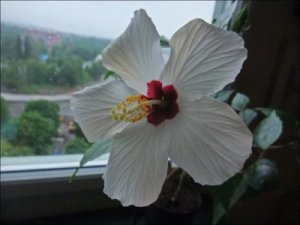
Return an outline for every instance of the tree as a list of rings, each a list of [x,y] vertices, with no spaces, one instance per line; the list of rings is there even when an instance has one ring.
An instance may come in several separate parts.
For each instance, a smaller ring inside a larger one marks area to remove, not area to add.
[[[54,77],[55,70],[54,66],[43,62],[41,62],[35,59],[29,59],[24,62],[26,67],[26,73],[27,81],[31,83],[38,84],[42,84],[51,82],[53,79],[53,75]]]
[[[76,138],[68,142],[68,143],[65,148],[65,153],[68,154],[80,154],[86,152],[84,151],[90,147],[90,146],[91,145],[84,140],[85,139],[80,138]]]
[[[32,42],[31,38],[29,36],[25,36],[24,41],[24,58],[30,58],[32,55],[32,45],[35,45]]]
[[[77,122],[74,122],[74,130],[71,130],[71,133],[75,134],[76,138],[84,139],[87,143],[88,142],[79,125]]]
[[[1,126],[6,122],[9,117],[8,105],[7,104],[6,100],[4,100],[1,96]]]
[[[1,139],[3,139],[7,140],[12,143],[17,143],[17,120],[18,119],[12,118],[8,120],[4,123],[1,123]]]
[[[19,156],[34,155],[33,149],[32,149],[29,147],[25,146],[21,146],[13,145],[9,142],[5,140],[1,140],[1,157],[10,156]]]
[[[21,85],[19,73],[18,63],[14,62],[10,62],[12,63],[6,65],[5,67],[1,67],[1,87],[2,85],[5,87],[9,89],[19,89],[20,85]]]
[[[82,61],[76,58],[69,58],[71,59],[66,59],[62,64],[60,71],[58,73],[58,79],[57,83],[63,85],[68,85],[71,87],[76,86],[76,85],[81,83],[82,81],[82,69],[81,64],[82,66]]]
[[[23,112],[20,117],[17,124],[18,132],[18,140],[19,144],[29,146],[33,148],[35,154],[38,155],[48,154],[49,145],[51,144],[51,138],[56,135],[57,131],[54,124],[53,120],[43,117],[40,113],[33,111]]]
[[[102,66],[102,62],[96,61],[98,62],[94,62],[91,67],[89,67],[86,69],[87,71],[91,76],[94,80],[98,80],[102,74],[106,71],[104,67]]]
[[[40,114],[42,116],[53,121],[54,124],[56,129],[58,128],[60,124],[59,115],[59,105],[55,102],[53,102],[45,100],[34,100],[36,101],[31,101],[26,104],[24,111],[27,112],[36,112]]]
[[[17,35],[16,40],[16,46],[15,44],[16,51],[15,49],[16,53],[16,57],[17,59],[24,58],[25,48],[24,50],[24,45],[21,35],[19,35],[21,34]]]

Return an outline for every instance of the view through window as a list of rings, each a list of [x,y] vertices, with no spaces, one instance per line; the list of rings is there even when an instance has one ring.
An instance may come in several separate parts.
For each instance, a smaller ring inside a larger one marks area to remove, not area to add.
[[[44,1],[1,1],[1,166],[7,166],[21,164],[53,163],[71,161],[78,163],[82,154],[90,145],[82,133],[78,124],[74,121],[70,107],[70,99],[73,92],[105,80],[107,71],[103,66],[101,60],[101,51],[114,39],[124,31],[133,15],[134,10],[144,8],[157,26],[158,32],[168,38],[178,29],[189,21],[195,18],[202,18],[211,24],[214,5],[214,1],[200,2],[118,2]],[[168,50],[164,50],[164,54],[168,55]]]

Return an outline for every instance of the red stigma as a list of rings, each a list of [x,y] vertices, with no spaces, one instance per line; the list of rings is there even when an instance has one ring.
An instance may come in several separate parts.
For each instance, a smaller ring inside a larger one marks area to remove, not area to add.
[[[168,85],[163,87],[161,82],[157,80],[153,80],[147,83],[148,90],[147,91],[147,98],[150,100],[161,100],[165,103],[163,107],[159,105],[153,105],[150,110],[148,115],[147,116],[147,121],[155,126],[157,126],[161,123],[166,119],[170,119],[174,118],[179,111],[179,109],[178,105],[176,101],[178,96],[177,92],[173,85]]]

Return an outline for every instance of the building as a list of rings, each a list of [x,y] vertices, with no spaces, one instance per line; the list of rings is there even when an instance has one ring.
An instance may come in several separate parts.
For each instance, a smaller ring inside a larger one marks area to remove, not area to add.
[[[61,43],[61,35],[57,32],[44,31],[39,29],[34,28],[30,28],[27,30],[27,34],[36,40],[42,41],[46,46],[48,49],[49,50],[55,45]]]

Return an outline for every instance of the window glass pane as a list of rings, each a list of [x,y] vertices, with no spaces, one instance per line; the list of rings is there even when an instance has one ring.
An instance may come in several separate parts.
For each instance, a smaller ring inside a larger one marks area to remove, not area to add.
[[[192,19],[199,17],[211,23],[214,1],[200,2],[134,2],[56,1],[3,1],[1,5],[1,162],[1,166],[7,166],[15,164],[29,165],[41,163],[54,163],[71,161],[78,163],[81,155],[91,144],[87,142],[78,125],[74,121],[70,107],[70,99],[73,92],[90,85],[104,81],[106,70],[102,65],[101,52],[111,41],[119,36],[127,27],[135,9],[144,8],[152,19],[157,28],[159,33],[169,39],[175,31]],[[163,49],[165,59],[169,54],[169,49]],[[101,160],[107,159],[108,155],[104,155]],[[74,155],[71,157],[63,157],[67,155]]]

